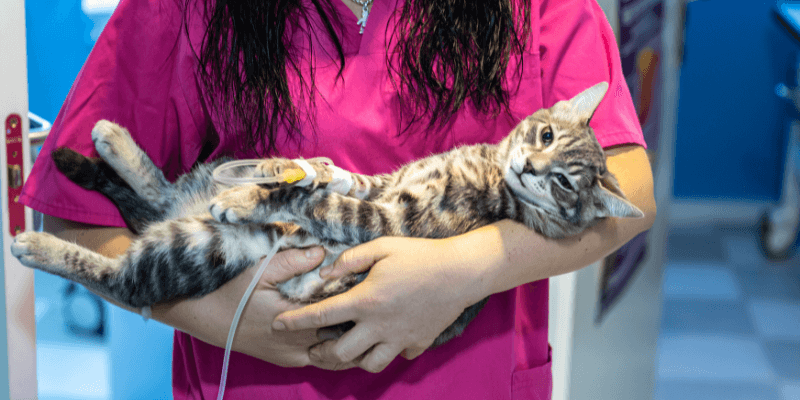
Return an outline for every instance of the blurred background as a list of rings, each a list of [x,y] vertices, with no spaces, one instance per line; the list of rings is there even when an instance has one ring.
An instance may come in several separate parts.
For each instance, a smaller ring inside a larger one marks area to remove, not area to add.
[[[554,349],[554,399],[763,400],[800,400],[800,257],[796,252],[800,204],[798,191],[800,119],[798,81],[800,74],[800,4],[791,1],[759,0],[598,0],[616,32],[625,74],[644,129],[655,174],[659,216],[655,227],[597,265],[551,280],[551,339]],[[107,305],[82,287],[39,271],[35,272],[36,371],[38,399],[170,399],[171,328]],[[29,109],[46,123],[54,120],[73,81],[118,1],[114,0],[25,0]]]

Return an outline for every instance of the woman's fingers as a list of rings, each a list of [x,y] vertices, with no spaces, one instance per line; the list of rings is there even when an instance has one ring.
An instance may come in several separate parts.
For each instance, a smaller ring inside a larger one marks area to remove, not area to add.
[[[400,355],[404,358],[408,360],[412,360],[414,359],[423,353],[427,350],[427,348],[421,347],[415,347],[411,348],[408,348],[402,351]]]
[[[331,279],[362,272],[369,270],[374,264],[384,258],[387,254],[382,248],[380,244],[382,240],[378,239],[377,240],[351,248],[343,252],[334,263],[321,269],[320,274],[321,278]]]
[[[309,351],[309,357],[314,362],[322,362],[327,364],[336,363],[341,364],[350,363],[354,365],[358,364],[361,360],[361,356],[373,347],[375,342],[373,337],[367,329],[356,327],[347,332],[340,339],[326,341],[315,346]]]
[[[313,365],[332,365],[353,367],[357,366],[369,372],[376,373],[385,369],[400,352],[393,346],[383,343],[372,344],[374,340],[366,329],[355,328],[337,340],[326,341],[313,347],[309,352],[309,357]]]
[[[352,360],[345,360],[341,357],[337,357],[331,356],[333,350],[332,349],[335,344],[336,340],[329,340],[315,345],[309,348],[306,355],[310,365],[327,370],[343,370],[358,367],[358,365]]]
[[[389,345],[381,343],[377,345],[367,353],[363,360],[358,363],[359,367],[371,373],[377,373],[383,371],[396,357],[400,351]]]
[[[306,249],[291,249],[279,252],[271,259],[268,267],[261,278],[263,282],[271,284],[282,282],[309,271],[318,266],[324,259],[324,251],[322,247],[318,246]]]
[[[348,292],[347,294],[339,295],[306,306],[298,309],[285,312],[279,315],[272,324],[273,330],[291,330],[314,329],[327,327],[350,321],[356,320],[359,312],[354,306],[355,299]]]

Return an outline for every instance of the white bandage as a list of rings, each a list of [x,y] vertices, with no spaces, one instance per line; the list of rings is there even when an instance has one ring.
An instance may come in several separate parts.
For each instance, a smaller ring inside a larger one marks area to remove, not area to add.
[[[350,191],[353,184],[353,180],[350,173],[340,168],[333,165],[329,165],[328,168],[330,168],[332,172],[332,179],[327,188],[332,191],[343,195],[347,195]]]
[[[305,173],[305,178],[300,181],[295,183],[296,186],[300,186],[302,187],[310,185],[313,181],[316,178],[317,174],[315,170],[306,160],[300,159],[294,159],[293,161],[302,168]]]

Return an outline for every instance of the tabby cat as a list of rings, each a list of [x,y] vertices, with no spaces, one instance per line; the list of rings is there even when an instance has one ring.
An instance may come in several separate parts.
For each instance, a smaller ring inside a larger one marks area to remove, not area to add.
[[[626,200],[612,174],[606,169],[605,156],[588,122],[609,86],[604,81],[567,100],[538,111],[521,122],[497,145],[484,144],[461,147],[408,164],[391,174],[372,176],[350,174],[355,184],[344,194],[330,190],[331,167],[321,162],[309,162],[318,175],[308,186],[249,185],[231,187],[214,180],[211,171],[223,161],[201,165],[171,184],[138,147],[124,128],[107,121],[98,121],[91,135],[100,158],[90,159],[64,147],[51,154],[59,170],[84,188],[99,191],[116,203],[129,228],[139,236],[125,254],[113,260],[46,233],[28,232],[17,235],[11,251],[23,264],[76,281],[116,301],[137,308],[178,298],[204,296],[256,263],[282,238],[282,248],[301,248],[321,244],[327,251],[322,266],[330,264],[347,248],[383,236],[441,238],[457,235],[503,219],[517,220],[549,238],[560,238],[576,234],[605,217],[642,217],[642,212]],[[283,296],[298,302],[313,302],[345,291],[365,278],[366,272],[329,282],[319,278],[318,269],[278,285]],[[238,171],[239,175],[271,176],[298,165],[294,161],[276,158],[264,160],[254,169]],[[468,308],[433,344],[438,345],[461,333],[485,303],[486,299]]]

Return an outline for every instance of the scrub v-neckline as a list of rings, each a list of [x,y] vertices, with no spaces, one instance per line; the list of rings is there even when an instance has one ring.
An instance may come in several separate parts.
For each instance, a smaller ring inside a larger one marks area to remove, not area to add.
[[[383,24],[384,20],[385,2],[390,0],[374,0],[370,9],[367,22],[363,34],[360,33],[361,27],[358,23],[360,18],[341,0],[333,0],[335,11],[342,20],[342,36],[341,40],[344,53],[348,55],[365,53],[376,32],[375,27]]]

